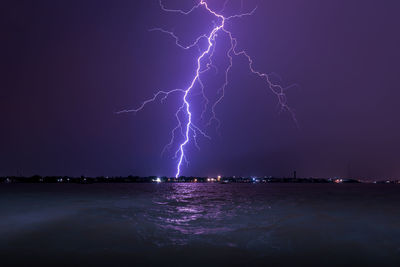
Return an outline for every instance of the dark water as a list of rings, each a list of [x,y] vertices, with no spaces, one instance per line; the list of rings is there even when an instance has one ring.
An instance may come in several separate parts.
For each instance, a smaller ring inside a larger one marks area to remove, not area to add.
[[[0,266],[18,265],[29,266],[37,265],[60,266],[276,266],[400,266],[400,186],[394,185],[344,184],[340,185],[326,184],[227,184],[105,184],[83,185],[55,184],[30,185],[26,184],[2,184],[0,190]]]

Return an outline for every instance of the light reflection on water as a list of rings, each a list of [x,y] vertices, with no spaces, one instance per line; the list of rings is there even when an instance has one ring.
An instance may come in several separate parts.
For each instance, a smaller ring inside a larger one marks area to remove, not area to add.
[[[157,205],[154,209],[154,214],[162,214],[153,219],[154,223],[159,227],[164,229],[168,229],[177,234],[190,235],[197,235],[217,233],[223,233],[232,229],[226,225],[231,217],[235,216],[234,209],[230,208],[231,200],[231,196],[229,192],[221,192],[217,195],[214,187],[206,187],[194,183],[190,184],[174,184],[170,191],[165,191],[161,194],[153,196],[153,203]],[[187,243],[183,237],[178,243],[183,244]]]

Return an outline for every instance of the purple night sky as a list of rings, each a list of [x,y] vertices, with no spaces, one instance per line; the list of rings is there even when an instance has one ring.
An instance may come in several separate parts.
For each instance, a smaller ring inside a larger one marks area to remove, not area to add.
[[[174,176],[176,164],[170,153],[160,156],[163,147],[170,140],[170,131],[175,125],[174,113],[179,102],[178,96],[148,106],[139,114],[114,114],[121,109],[135,108],[157,91],[188,87],[195,68],[196,50],[184,51],[167,35],[147,30],[157,27],[173,30],[186,42],[192,42],[196,36],[209,31],[213,17],[197,12],[188,17],[162,12],[157,0],[76,1],[17,0],[4,3],[1,11],[2,47],[1,53],[0,106],[0,175],[163,175]],[[283,86],[300,85],[286,91],[289,105],[295,111],[299,127],[294,122],[288,112],[280,112],[277,98],[262,81],[250,73],[245,59],[236,57],[224,99],[216,110],[222,123],[219,135],[212,126],[206,130],[213,140],[200,139],[201,151],[190,146],[188,153],[190,165],[183,169],[183,175],[260,175],[289,176],[295,169],[301,177],[351,176],[358,178],[400,178],[400,104],[400,69],[399,0],[355,0],[246,0],[243,5],[246,12],[258,6],[255,15],[231,21],[229,28],[238,40],[238,46],[251,55],[258,70],[279,75]],[[197,1],[179,0],[163,0],[171,8],[190,9]],[[231,0],[226,13],[240,10],[240,0]],[[218,79],[209,76],[207,90],[217,90]],[[224,0],[208,0],[210,6],[221,8]]]

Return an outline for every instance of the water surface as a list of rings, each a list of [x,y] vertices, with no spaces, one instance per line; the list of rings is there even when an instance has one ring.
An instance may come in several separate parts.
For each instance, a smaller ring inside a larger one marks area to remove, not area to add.
[[[1,184],[0,189],[0,258],[2,263],[19,265],[80,266],[94,265],[99,266],[206,266],[311,266],[357,265],[374,266],[400,266],[400,185],[345,184],[119,184]]]

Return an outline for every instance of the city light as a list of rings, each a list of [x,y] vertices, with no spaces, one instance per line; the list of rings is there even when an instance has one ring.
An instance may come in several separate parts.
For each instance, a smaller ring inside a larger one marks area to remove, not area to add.
[[[156,179],[153,179],[153,182],[160,183],[162,182],[161,178],[157,177]]]

